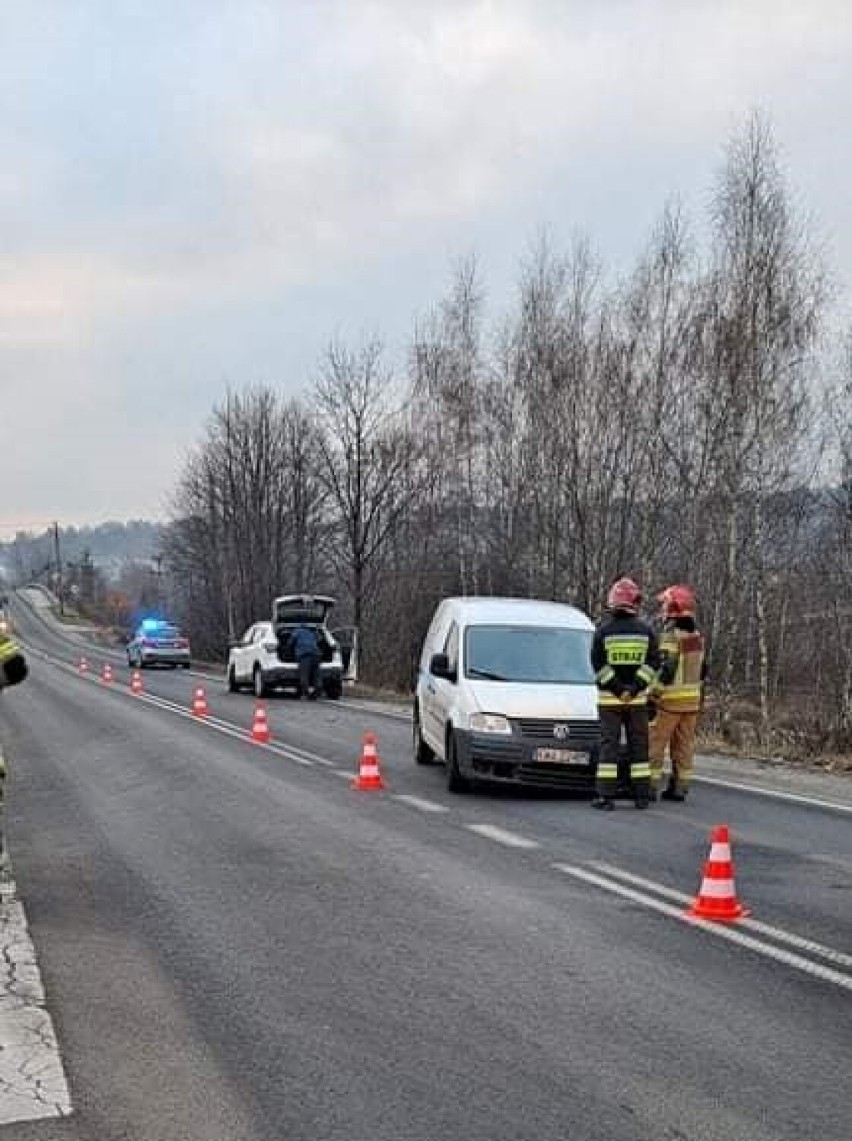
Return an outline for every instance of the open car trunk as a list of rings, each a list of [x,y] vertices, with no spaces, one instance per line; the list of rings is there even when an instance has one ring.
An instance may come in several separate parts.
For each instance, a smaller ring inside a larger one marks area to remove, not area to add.
[[[335,605],[335,600],[326,596],[302,595],[287,595],[274,599],[272,617],[273,625],[286,624],[292,625],[303,624],[313,626],[325,624],[328,615]]]
[[[316,631],[321,661],[331,661],[333,656],[333,645],[325,625],[327,616],[335,604],[335,600],[329,597],[318,595],[294,594],[276,598],[273,603],[272,621],[278,648],[278,657],[285,662],[294,662],[295,658],[290,641],[290,632],[298,625],[308,626]]]

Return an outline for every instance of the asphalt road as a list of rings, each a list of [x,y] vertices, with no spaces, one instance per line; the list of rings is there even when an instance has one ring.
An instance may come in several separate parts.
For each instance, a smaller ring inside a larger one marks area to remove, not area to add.
[[[826,807],[700,784],[688,806],[624,807],[603,819],[581,799],[529,795],[448,796],[441,767],[415,767],[405,720],[346,704],[268,700],[273,746],[264,749],[248,741],[254,699],[181,672],[145,671],[145,696],[133,698],[118,654],[113,685],[77,674],[78,645],[17,602],[18,630],[32,652],[32,679],[2,697],[0,728],[10,766],[9,843],[19,895],[25,905],[70,1088],[73,1111],[69,1118],[0,1126],[0,1138],[348,1141],[675,1141],[848,1141],[852,1134],[848,1075],[852,1044],[852,817],[848,802]],[[683,905],[696,892],[712,825],[731,826],[739,894],[752,909],[752,920],[723,929],[683,921]],[[387,792],[358,794],[349,787],[365,728],[376,730]],[[204,683],[211,716],[203,723],[189,713],[193,688]]]

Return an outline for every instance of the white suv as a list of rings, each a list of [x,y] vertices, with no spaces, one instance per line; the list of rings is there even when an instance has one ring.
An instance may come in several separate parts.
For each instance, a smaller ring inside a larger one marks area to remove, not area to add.
[[[249,685],[259,699],[278,687],[299,690],[299,668],[294,656],[290,653],[288,644],[289,630],[300,624],[310,625],[316,630],[321,658],[319,668],[320,688],[327,698],[337,699],[341,696],[343,683],[343,662],[340,646],[325,624],[325,616],[334,604],[332,599],[309,596],[286,596],[276,600],[272,608],[276,622],[266,621],[258,622],[248,629],[241,640],[229,648],[227,670],[228,689],[232,692]]]

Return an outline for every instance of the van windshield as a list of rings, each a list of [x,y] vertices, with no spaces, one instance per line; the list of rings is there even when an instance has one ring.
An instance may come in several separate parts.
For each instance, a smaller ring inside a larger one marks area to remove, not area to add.
[[[468,626],[465,636],[464,668],[466,677],[476,680],[540,684],[594,684],[594,677],[590,663],[591,631],[554,627],[501,625]]]

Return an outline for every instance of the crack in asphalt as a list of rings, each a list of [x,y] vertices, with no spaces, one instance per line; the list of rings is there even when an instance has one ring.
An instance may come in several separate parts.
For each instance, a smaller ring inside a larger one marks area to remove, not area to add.
[[[50,1116],[67,1116],[71,1111],[71,1103],[53,1024],[47,1010],[33,943],[28,934],[23,906],[17,899],[10,899],[0,904],[0,1123]]]

